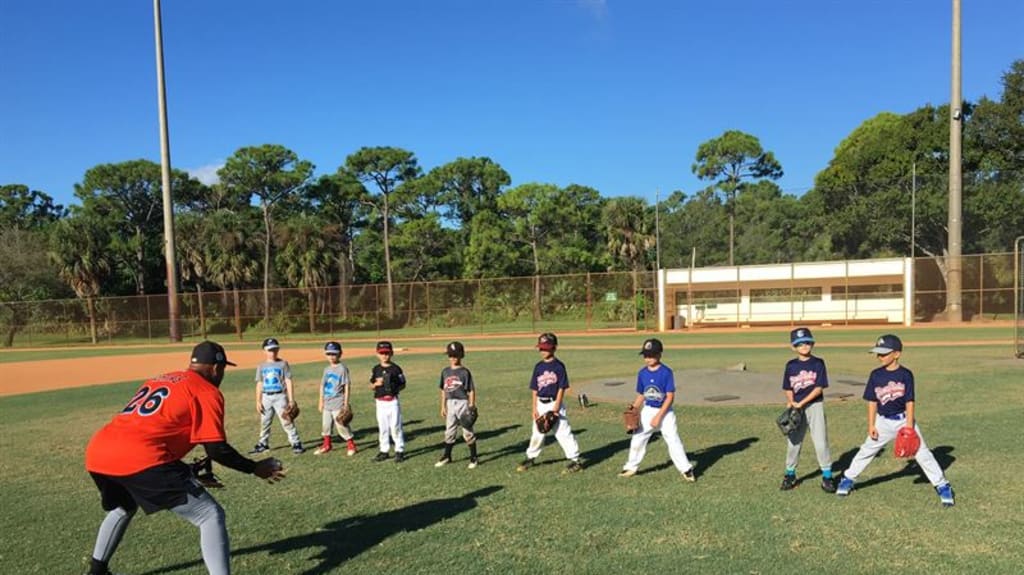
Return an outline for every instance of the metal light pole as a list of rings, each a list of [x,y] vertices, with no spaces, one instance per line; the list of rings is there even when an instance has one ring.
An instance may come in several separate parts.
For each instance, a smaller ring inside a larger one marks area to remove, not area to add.
[[[950,120],[949,190],[948,228],[947,297],[947,320],[954,323],[962,323],[962,260],[961,256],[962,244],[962,159],[961,138],[962,134],[961,53],[961,0],[953,0],[952,30],[951,79]]]
[[[660,271],[661,268],[660,259],[660,190],[656,189],[655,215],[656,239],[656,271]]]
[[[916,172],[916,161],[912,165],[912,183],[911,198],[912,202],[911,219],[911,258],[915,258],[916,224],[916,189],[917,185]]]
[[[179,330],[179,306],[177,288],[177,274],[175,262],[175,252],[173,210],[171,195],[171,170],[167,119],[162,38],[161,8],[160,0],[153,1],[156,54],[159,120],[161,144],[162,188],[166,274],[168,305],[169,337],[171,342],[178,342],[182,339]]]

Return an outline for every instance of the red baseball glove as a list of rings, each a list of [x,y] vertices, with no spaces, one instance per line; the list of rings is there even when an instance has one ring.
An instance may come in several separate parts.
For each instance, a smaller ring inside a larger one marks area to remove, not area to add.
[[[913,458],[916,454],[920,447],[920,438],[914,429],[910,427],[903,427],[898,431],[894,444],[893,452],[896,458]]]

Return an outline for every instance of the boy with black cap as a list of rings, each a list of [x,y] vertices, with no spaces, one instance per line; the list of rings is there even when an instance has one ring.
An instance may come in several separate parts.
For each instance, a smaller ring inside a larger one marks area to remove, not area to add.
[[[293,453],[302,455],[305,451],[294,423],[282,415],[294,405],[293,385],[289,363],[278,356],[280,345],[276,338],[266,338],[261,345],[267,358],[258,365],[255,374],[257,410],[261,417],[261,428],[259,440],[249,454],[257,454],[268,450],[273,417],[276,413],[292,447]]]
[[[853,490],[856,479],[884,446],[896,437],[902,427],[914,429],[920,441],[920,446],[914,457],[917,463],[935,489],[943,506],[950,507],[954,505],[954,494],[951,486],[931,451],[927,447],[915,420],[915,385],[913,373],[899,363],[903,346],[899,337],[893,334],[887,334],[880,337],[870,352],[876,355],[881,365],[870,373],[863,397],[868,403],[868,436],[856,454],[850,466],[844,473],[836,492],[840,496],[846,496]]]
[[[388,459],[392,440],[395,445],[395,463],[404,462],[404,434],[398,394],[405,388],[406,380],[402,369],[391,361],[394,353],[392,343],[388,341],[381,341],[376,344],[376,353],[380,362],[373,367],[370,379],[371,387],[374,394],[379,432],[379,452],[372,461],[380,462]]]
[[[536,346],[542,359],[535,365],[529,386],[532,392],[532,434],[526,453],[526,459],[517,466],[517,471],[525,471],[532,467],[542,450],[546,434],[537,428],[536,420],[540,416],[550,412],[558,415],[558,421],[554,428],[556,438],[569,462],[564,473],[575,473],[583,469],[578,445],[570,426],[563,400],[570,386],[566,366],[555,356],[558,340],[555,334],[548,332],[540,335]]]
[[[780,490],[791,490],[797,486],[796,470],[803,440],[809,428],[822,475],[821,489],[829,493],[835,492],[836,488],[832,475],[831,460],[824,407],[823,392],[828,386],[827,370],[824,360],[811,354],[815,341],[809,328],[800,327],[790,331],[790,340],[797,357],[789,360],[784,369],[782,385],[787,401],[786,406],[802,410],[804,416],[799,427],[791,432],[787,437],[786,467]]]
[[[475,410],[476,392],[474,381],[471,373],[462,363],[465,353],[464,345],[458,341],[452,341],[446,347],[446,353],[450,364],[442,370],[440,377],[440,412],[445,421],[444,453],[434,467],[441,467],[452,462],[452,450],[455,443],[458,429],[461,425],[463,437],[468,446],[470,454],[468,469],[475,469],[478,463],[476,438],[470,418],[469,411]]]
[[[631,406],[632,409],[641,409],[640,416],[641,427],[632,436],[628,458],[619,476],[626,478],[635,476],[645,455],[647,445],[654,432],[660,430],[668,449],[671,460],[686,482],[695,482],[694,467],[687,457],[684,445],[678,434],[673,405],[676,391],[673,372],[668,366],[661,363],[663,344],[659,339],[646,339],[639,354],[644,357],[645,366],[638,371],[636,389],[637,395]]]

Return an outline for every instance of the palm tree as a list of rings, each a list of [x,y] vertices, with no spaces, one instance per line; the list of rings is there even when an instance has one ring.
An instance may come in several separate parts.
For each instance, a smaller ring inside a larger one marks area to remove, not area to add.
[[[251,223],[242,215],[225,210],[219,210],[208,217],[206,241],[206,255],[209,265],[209,277],[211,282],[224,290],[231,289],[233,296],[236,333],[241,341],[242,333],[238,288],[256,278],[259,266],[256,254],[259,247],[258,239],[250,233]]]
[[[621,267],[633,271],[639,271],[645,267],[645,257],[652,244],[654,239],[650,233],[646,215],[646,204],[642,199],[634,197],[611,198],[605,206],[602,216],[608,243],[608,250],[613,259],[613,268]]]
[[[281,247],[278,254],[278,261],[290,285],[296,285],[307,297],[309,325],[310,334],[315,332],[315,318],[316,290],[330,283],[330,270],[334,264],[335,256],[330,247],[338,244],[340,233],[339,227],[318,217],[303,214],[290,219],[279,229],[278,242]]]
[[[204,220],[202,216],[196,213],[186,213],[176,218],[175,225],[176,248],[179,265],[179,271],[182,282],[192,281],[196,288],[201,334],[203,339],[207,339],[203,298],[203,283],[208,271],[208,261],[206,249]]]
[[[73,216],[58,222],[55,226],[51,237],[50,258],[58,267],[60,276],[74,291],[78,297],[85,300],[90,326],[90,336],[93,344],[97,344],[96,312],[94,299],[100,292],[101,284],[110,272],[111,268],[107,255],[106,247],[109,243],[103,227],[92,221],[86,216]]]

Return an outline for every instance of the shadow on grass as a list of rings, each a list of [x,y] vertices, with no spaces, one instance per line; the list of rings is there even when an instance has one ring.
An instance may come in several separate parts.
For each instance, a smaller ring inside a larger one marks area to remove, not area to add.
[[[859,447],[855,447],[845,452],[838,458],[833,460],[832,466],[833,476],[837,478],[841,475],[842,471],[849,467]],[[818,468],[803,475],[798,478],[798,483],[814,478],[821,475],[821,472]]]
[[[728,455],[744,451],[761,439],[757,437],[747,437],[734,442],[716,445],[692,452],[688,454],[689,458],[694,466],[695,475],[699,477],[703,475],[719,461]],[[673,466],[670,460],[640,472],[638,474],[650,473],[666,469]]]
[[[485,441],[521,427],[520,423],[489,430],[484,430],[477,433],[477,441]],[[444,448],[443,434],[440,434],[441,440],[429,445],[406,451],[406,457],[413,457],[428,452],[436,451],[440,454]],[[459,430],[455,446],[456,450],[466,445]]]
[[[490,486],[457,497],[427,500],[401,508],[370,515],[360,515],[330,522],[312,533],[283,539],[274,542],[233,550],[232,556],[266,552],[272,555],[290,553],[315,548],[320,551],[308,560],[317,563],[302,571],[300,575],[320,575],[332,572],[347,561],[380,544],[385,540],[399,533],[417,531],[471,510],[479,505],[477,500],[500,491],[502,486]],[[143,575],[157,575],[190,569],[202,565],[201,559],[149,571]]]

